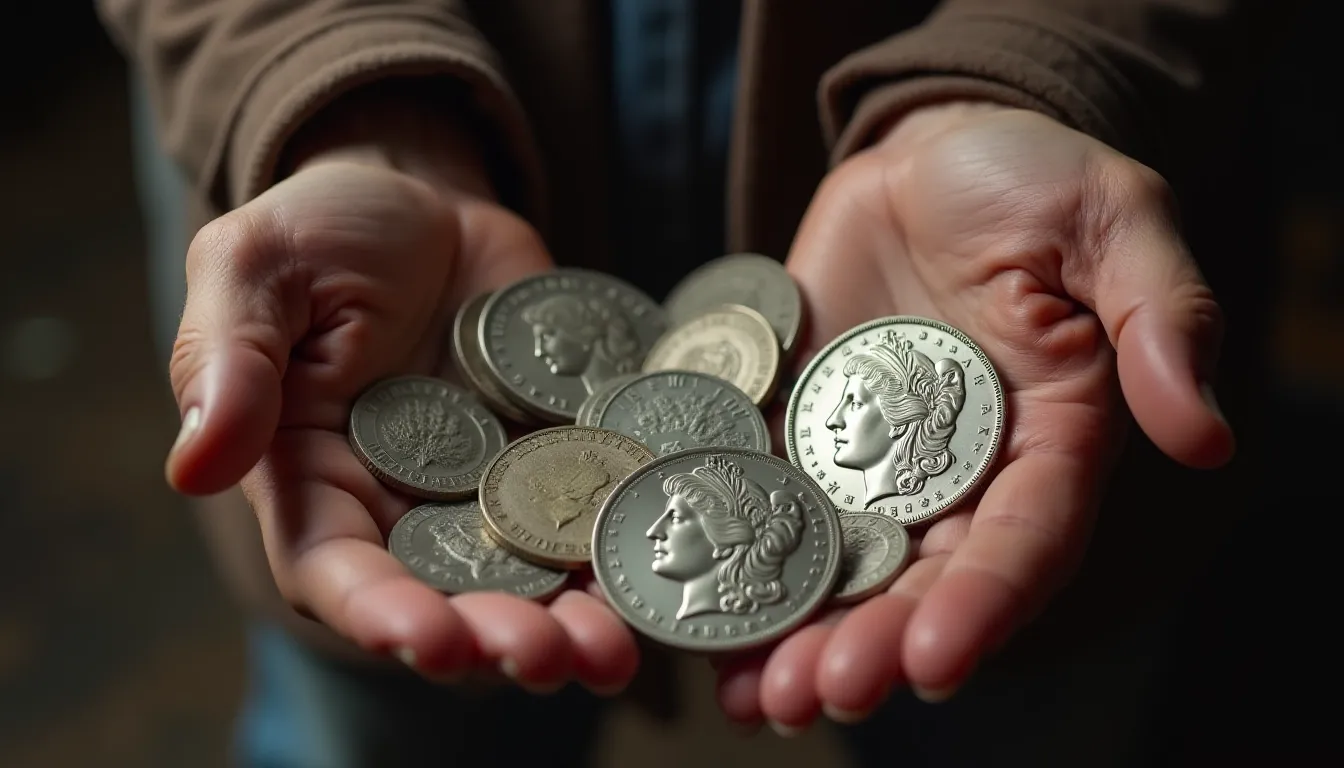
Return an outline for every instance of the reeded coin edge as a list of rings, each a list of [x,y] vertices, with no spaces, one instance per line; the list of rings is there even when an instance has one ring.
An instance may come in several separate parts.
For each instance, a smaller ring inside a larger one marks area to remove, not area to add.
[[[1006,401],[1002,382],[992,362],[980,346],[960,329],[938,320],[916,316],[896,315],[874,319],[853,327],[830,342],[812,358],[797,379],[786,410],[785,432],[786,450],[789,462],[811,477],[801,466],[794,431],[797,411],[805,384],[830,353],[847,342],[878,327],[899,323],[929,327],[951,335],[964,345],[984,364],[992,385],[996,406],[993,434],[984,457],[960,493],[941,506],[932,506],[928,511],[908,519],[894,514],[889,516],[908,527],[922,526],[933,522],[959,507],[967,499],[973,496],[997,462],[1006,416]],[[854,512],[868,511],[860,509]]]
[[[767,645],[799,628],[826,606],[835,589],[840,574],[843,540],[838,511],[818,483],[805,472],[773,454],[748,450],[707,447],[686,450],[655,458],[639,467],[615,487],[600,507],[594,523],[591,545],[594,577],[609,604],[630,627],[663,645],[690,652],[715,653],[749,650]],[[607,582],[604,571],[598,567],[604,530],[621,499],[640,479],[670,463],[702,455],[748,456],[762,459],[778,467],[793,481],[806,486],[822,503],[822,511],[828,519],[834,544],[834,557],[829,558],[818,588],[802,610],[770,625],[769,630],[755,635],[733,637],[725,642],[721,637],[710,643],[690,641],[675,635],[657,634],[644,624],[639,614],[633,612]]]
[[[759,406],[754,404],[751,397],[734,384],[722,378],[701,372],[673,369],[666,369],[632,375],[632,379],[619,385],[609,398],[605,399],[592,415],[595,424],[599,425],[609,410],[619,399],[623,391],[649,378],[664,375],[680,375],[711,380],[718,385],[728,388],[741,395],[746,402],[752,403],[755,416],[752,420],[762,437],[763,453],[771,453],[773,449],[769,426],[762,413]]]
[[[849,517],[868,517],[883,520],[896,526],[904,554],[889,572],[851,592],[845,592],[846,583],[843,578],[839,580],[830,601],[832,605],[840,606],[857,604],[884,591],[894,583],[909,565],[912,559],[912,547],[909,535],[902,524],[891,516],[873,512],[845,510],[839,513],[843,535],[844,518]]]
[[[795,303],[799,309],[797,321],[783,334],[773,327],[785,357],[790,356],[797,348],[808,321],[808,309],[800,288],[782,262],[767,255],[754,252],[740,252],[722,256],[701,265],[681,279],[668,293],[663,304],[672,322],[672,309],[681,297],[694,294],[694,284],[697,278],[704,280],[704,276],[717,269],[722,269],[733,262],[750,262],[761,263],[768,262],[782,272],[791,285]],[[704,312],[696,312],[685,317],[679,322],[685,322]]]
[[[474,313],[475,323],[470,325],[479,325],[483,309],[491,294],[486,292],[474,296],[462,305],[454,319],[452,342],[456,367],[467,383],[479,391],[479,395],[488,408],[496,411],[502,416],[520,425],[531,425],[536,420],[509,400],[489,369],[484,354],[480,353],[480,366],[468,351],[468,347],[481,353],[475,327],[468,328],[467,318]]]

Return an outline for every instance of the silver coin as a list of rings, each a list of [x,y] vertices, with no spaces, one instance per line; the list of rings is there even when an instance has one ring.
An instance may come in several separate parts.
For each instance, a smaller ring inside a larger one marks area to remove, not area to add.
[[[771,448],[768,427],[760,411],[746,394],[731,383],[710,375],[688,371],[666,371],[643,374],[619,386],[605,402],[596,406],[594,426],[612,430],[638,439],[659,455],[701,447],[746,449],[768,453]]]
[[[841,576],[831,600],[836,605],[850,605],[882,592],[893,583],[909,563],[912,549],[909,536],[904,527],[889,516],[872,513],[847,511],[842,510],[839,515],[843,542]]]
[[[380,381],[361,394],[352,408],[349,424],[349,442],[364,466],[384,483],[411,495],[429,500],[455,500],[476,495],[485,467],[502,451],[507,439],[501,423],[472,394],[450,383],[430,377],[406,376]]]
[[[666,455],[640,467],[614,489],[598,513],[592,544],[594,572],[611,606],[634,629],[664,644],[687,650],[710,652],[738,651],[765,645],[791,632],[814,615],[832,593],[839,574],[842,541],[837,511],[814,481],[784,460],[761,452],[704,448]]]
[[[596,391],[581,404],[576,420],[577,426],[597,427],[597,416],[622,385],[637,378],[640,374],[625,374],[602,383]]]
[[[749,395],[758,407],[770,401],[779,380],[782,360],[778,339],[767,320],[758,311],[739,305],[722,305],[668,331],[649,351],[643,366],[645,372],[674,370],[702,372],[730,382]]]
[[[805,321],[805,304],[798,286],[779,261],[760,254],[742,253],[721,257],[705,264],[689,274],[675,286],[664,303],[670,323],[680,325],[722,304],[741,304],[759,312],[767,319],[786,354],[795,349]]]
[[[528,412],[551,423],[573,423],[580,405],[602,382],[623,374],[637,373],[650,347],[667,329],[662,307],[637,289],[620,280],[595,272],[577,269],[564,269],[525,278],[493,294],[484,308],[478,333],[490,370],[507,395]]]
[[[486,532],[479,502],[473,500],[448,504],[425,504],[410,510],[393,528],[388,539],[388,550],[424,583],[448,594],[487,591],[500,591],[535,600],[542,600],[553,595],[565,586],[567,576],[565,572],[548,569],[528,562],[496,544]]]
[[[847,331],[824,348],[807,366],[795,387],[788,407],[785,432],[789,459],[816,480],[839,508],[890,515],[905,526],[931,521],[952,509],[987,477],[1002,440],[1005,414],[1004,390],[989,358],[967,335],[949,325],[925,318],[898,316],[874,320]]]
[[[536,421],[509,400],[492,376],[480,345],[477,331],[479,327],[481,314],[491,294],[481,293],[467,301],[459,310],[454,320],[453,335],[454,359],[460,375],[480,396],[486,406],[500,415],[518,424],[529,424]]]

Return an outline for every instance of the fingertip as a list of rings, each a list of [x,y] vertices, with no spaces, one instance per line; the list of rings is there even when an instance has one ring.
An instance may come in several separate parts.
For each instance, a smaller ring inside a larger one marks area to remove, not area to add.
[[[903,595],[887,593],[875,597],[854,608],[831,634],[816,668],[816,689],[821,702],[838,712],[853,713],[869,712],[879,704],[893,685],[902,679],[899,648],[912,608],[911,600]]]
[[[440,679],[460,675],[471,667],[474,660],[475,646],[468,627],[444,596],[411,579],[397,578],[370,585],[351,594],[345,612],[342,630],[359,646],[371,652],[390,652],[421,675]]]
[[[567,633],[573,652],[573,672],[578,681],[599,696],[613,696],[621,692],[634,676],[639,664],[639,650],[634,638],[627,626],[602,603],[584,592],[570,590],[560,595],[550,606],[551,613]]]
[[[947,572],[930,590],[911,616],[900,652],[905,676],[920,698],[929,701],[941,700],[957,689],[970,674],[982,655],[996,649],[1011,631],[1013,620],[1021,606],[1009,588],[994,579],[967,572]]]
[[[451,603],[474,633],[481,658],[499,665],[500,671],[523,687],[538,692],[549,692],[557,689],[570,679],[573,661],[573,651],[568,635],[556,619],[542,606],[515,596],[499,593],[468,593],[452,598]]]
[[[815,625],[804,628],[787,639],[771,654],[762,675],[760,690],[761,708],[770,723],[796,729],[804,728],[811,724],[821,710],[821,704],[816,690],[817,667],[833,628],[828,625]]]
[[[759,727],[764,719],[761,703],[761,680],[766,661],[762,655],[738,658],[717,664],[716,698],[726,718],[731,722],[746,728]]]

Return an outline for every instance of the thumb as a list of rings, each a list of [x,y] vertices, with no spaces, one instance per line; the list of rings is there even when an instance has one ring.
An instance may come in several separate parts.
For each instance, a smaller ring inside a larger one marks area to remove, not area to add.
[[[1214,398],[1212,382],[1223,334],[1222,312],[1176,228],[1163,183],[1140,186],[1158,190],[1150,203],[1135,205],[1131,191],[1126,214],[1108,234],[1095,258],[1083,262],[1094,265],[1080,294],[1100,318],[1117,353],[1118,372],[1124,396],[1140,427],[1161,450],[1176,460],[1193,467],[1212,468],[1228,462],[1234,451],[1234,437]]]
[[[280,414],[282,377],[292,342],[304,332],[300,324],[308,316],[306,294],[291,287],[294,271],[286,268],[284,240],[272,218],[249,213],[245,207],[214,221],[198,232],[187,254],[187,298],[170,365],[170,378],[182,418],[181,429],[167,459],[166,475],[171,487],[185,494],[202,495],[220,492],[238,482],[258,461],[274,436]]]

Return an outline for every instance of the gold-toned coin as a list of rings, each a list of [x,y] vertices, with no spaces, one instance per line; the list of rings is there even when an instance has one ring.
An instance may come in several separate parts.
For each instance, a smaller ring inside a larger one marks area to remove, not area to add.
[[[781,350],[778,338],[767,320],[757,311],[740,305],[725,305],[695,317],[667,332],[651,349],[643,368],[645,372],[676,370],[697,372],[717,377],[733,384],[749,396],[758,408],[770,400],[778,382],[781,366]]]
[[[538,431],[517,440],[505,448],[485,470],[480,487],[480,501],[488,533],[505,548],[523,558],[545,567],[577,569],[592,561],[592,530],[599,509],[613,489],[636,469],[654,458],[654,454],[637,440],[613,431],[576,426],[559,426]]]
[[[527,413],[511,402],[493,378],[480,345],[477,332],[482,311],[491,294],[487,292],[479,294],[463,304],[455,318],[453,332],[454,362],[459,373],[464,380],[480,397],[483,403],[491,410],[515,423],[527,425],[537,423]]]

